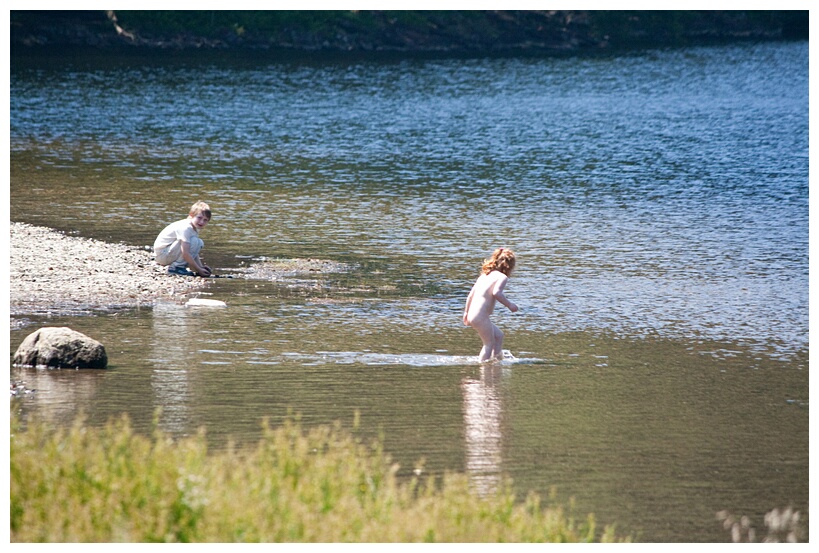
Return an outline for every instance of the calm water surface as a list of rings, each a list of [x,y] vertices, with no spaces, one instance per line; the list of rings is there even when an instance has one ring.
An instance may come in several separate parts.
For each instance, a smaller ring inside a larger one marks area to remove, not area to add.
[[[390,60],[321,60],[62,57],[12,60],[10,94],[10,218],[102,239],[144,246],[199,198],[210,202],[215,216],[203,235],[207,262],[237,277],[213,281],[202,295],[227,301],[227,310],[190,309],[178,303],[92,316],[12,314],[11,349],[39,325],[68,325],[105,343],[112,368],[106,372],[10,370],[37,392],[12,405],[25,416],[35,413],[64,424],[82,411],[96,424],[125,411],[143,431],[159,407],[161,428],[181,437],[204,425],[214,446],[257,439],[263,416],[279,422],[292,408],[306,424],[351,423],[357,409],[366,434],[383,434],[386,448],[408,474],[421,461],[426,472],[467,471],[480,489],[490,490],[507,474],[519,490],[576,498],[578,508],[645,541],[724,541],[730,538],[714,517],[722,509],[751,516],[760,528],[765,511],[791,505],[808,515],[808,44],[786,43],[640,52],[607,58]],[[484,257],[501,244],[518,252],[518,267],[506,290],[522,312],[495,312],[512,356],[497,368],[475,363],[481,341],[460,322],[464,300]],[[346,264],[343,273],[293,275],[274,280],[246,279],[242,271],[268,258],[323,258]]]

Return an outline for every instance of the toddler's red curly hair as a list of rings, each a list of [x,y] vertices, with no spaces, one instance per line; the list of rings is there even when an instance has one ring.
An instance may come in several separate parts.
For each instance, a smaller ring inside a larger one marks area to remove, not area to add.
[[[516,260],[515,253],[510,249],[501,247],[495,250],[489,259],[484,260],[482,267],[482,274],[488,274],[494,270],[496,270],[504,274],[508,277],[511,273],[515,266]]]

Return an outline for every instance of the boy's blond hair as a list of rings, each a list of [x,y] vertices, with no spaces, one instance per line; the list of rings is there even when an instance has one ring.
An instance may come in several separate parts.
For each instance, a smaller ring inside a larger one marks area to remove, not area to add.
[[[194,217],[200,213],[202,213],[210,219],[212,215],[211,210],[208,204],[202,201],[198,201],[192,205],[189,212],[189,217]]]
[[[485,260],[482,266],[482,270],[483,274],[490,274],[494,269],[508,276],[510,275],[515,266],[516,261],[516,257],[513,251],[502,247],[495,250],[490,258]]]

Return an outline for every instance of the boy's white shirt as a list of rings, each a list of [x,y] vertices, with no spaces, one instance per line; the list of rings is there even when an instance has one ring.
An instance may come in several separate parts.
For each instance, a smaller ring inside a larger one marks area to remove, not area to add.
[[[189,243],[191,238],[198,235],[198,230],[193,226],[191,217],[172,223],[163,229],[157,238],[154,244],[154,249],[162,249],[172,244],[177,240]]]

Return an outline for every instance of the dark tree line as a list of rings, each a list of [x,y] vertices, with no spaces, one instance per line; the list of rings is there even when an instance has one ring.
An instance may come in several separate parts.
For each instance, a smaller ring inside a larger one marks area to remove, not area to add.
[[[554,52],[697,44],[742,40],[808,40],[808,11],[354,11],[155,11],[10,11],[11,48],[71,45],[100,47],[175,48],[221,48],[285,49],[307,51],[481,52],[525,51]]]

